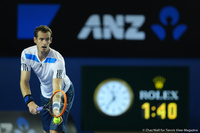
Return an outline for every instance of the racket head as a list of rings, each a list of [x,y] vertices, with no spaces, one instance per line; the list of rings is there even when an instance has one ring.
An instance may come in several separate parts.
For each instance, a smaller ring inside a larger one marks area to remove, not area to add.
[[[67,105],[67,97],[64,91],[60,90],[58,90],[54,92],[50,99],[49,107],[49,111],[52,116],[55,117],[59,117],[63,115],[66,109]]]

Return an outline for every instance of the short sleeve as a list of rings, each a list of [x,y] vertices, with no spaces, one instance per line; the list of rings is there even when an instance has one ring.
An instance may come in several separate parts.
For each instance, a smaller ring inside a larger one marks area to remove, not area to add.
[[[31,71],[31,68],[26,59],[25,53],[26,52],[22,51],[21,56],[21,71]]]
[[[54,66],[54,71],[53,78],[64,78],[65,72],[65,63],[63,59],[61,60],[57,60]]]

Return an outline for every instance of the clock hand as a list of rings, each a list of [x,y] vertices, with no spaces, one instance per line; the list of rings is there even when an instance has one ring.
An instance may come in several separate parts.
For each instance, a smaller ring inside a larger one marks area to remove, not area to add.
[[[111,91],[112,97],[112,98],[107,105],[106,109],[107,108],[108,109],[112,102],[115,101],[116,98],[113,91]]]

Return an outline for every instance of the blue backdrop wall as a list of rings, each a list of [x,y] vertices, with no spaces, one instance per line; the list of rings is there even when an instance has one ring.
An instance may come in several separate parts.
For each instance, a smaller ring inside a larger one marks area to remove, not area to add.
[[[75,123],[76,127],[79,132],[83,132],[81,130],[81,67],[85,65],[90,66],[168,66],[172,67],[179,66],[185,66],[189,67],[189,97],[189,123],[190,128],[200,128],[200,97],[199,98],[200,90],[199,86],[200,72],[200,59],[150,59],[128,58],[71,58],[65,58],[66,64],[67,73],[73,82],[76,90],[76,96],[73,107],[71,113],[73,119]],[[0,96],[0,111],[27,111],[28,109],[24,103],[20,90],[19,82],[20,80],[20,57],[0,57],[0,87],[1,91]],[[39,83],[37,78],[32,71],[31,79],[30,83],[34,99],[39,105],[39,99],[37,98],[40,94]]]

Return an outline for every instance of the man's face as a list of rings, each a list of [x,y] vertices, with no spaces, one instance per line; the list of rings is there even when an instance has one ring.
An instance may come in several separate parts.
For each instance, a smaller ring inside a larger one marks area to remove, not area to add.
[[[34,42],[35,42],[37,46],[38,52],[40,52],[44,53],[49,51],[50,47],[49,47],[52,42],[52,40],[51,33],[49,32],[44,33],[40,31],[38,33],[38,37],[36,37],[38,38],[34,37]]]

